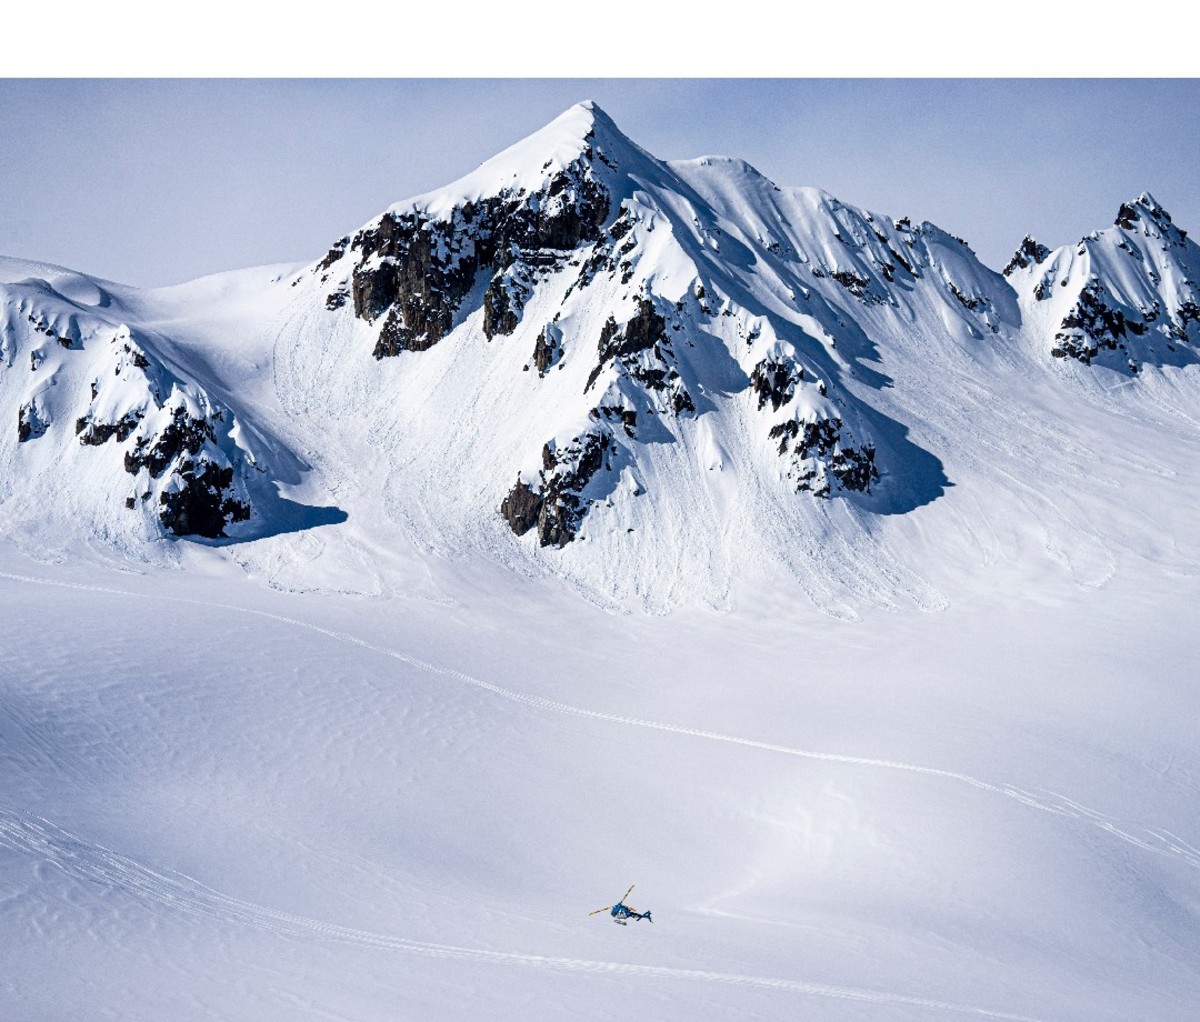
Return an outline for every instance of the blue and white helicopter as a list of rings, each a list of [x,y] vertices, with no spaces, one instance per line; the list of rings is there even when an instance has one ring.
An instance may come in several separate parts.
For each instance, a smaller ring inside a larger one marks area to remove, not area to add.
[[[610,912],[615,923],[625,926],[630,918],[638,920],[644,919],[653,922],[650,910],[639,912],[624,904],[624,900],[633,890],[635,885],[631,885],[622,898],[616,904],[599,909],[588,914],[591,916],[605,912]]]

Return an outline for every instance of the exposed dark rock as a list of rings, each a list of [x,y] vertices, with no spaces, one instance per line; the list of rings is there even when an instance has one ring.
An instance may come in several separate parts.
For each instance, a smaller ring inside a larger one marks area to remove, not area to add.
[[[1123,311],[1109,305],[1104,287],[1094,279],[1084,287],[1075,306],[1062,321],[1050,354],[1060,358],[1070,357],[1089,365],[1101,351],[1124,349],[1127,335],[1140,335],[1146,332],[1145,322],[1127,317]]]
[[[779,455],[791,454],[800,462],[811,460],[816,464],[807,467],[797,478],[797,491],[809,491],[820,498],[829,496],[832,489],[828,478],[831,474],[843,489],[869,493],[871,483],[878,479],[878,471],[875,465],[875,447],[869,443],[858,447],[843,443],[843,424],[839,418],[822,418],[806,423],[791,418],[770,429],[769,437],[780,440]]]
[[[1135,229],[1140,218],[1137,209],[1133,204],[1127,203],[1122,203],[1118,211],[1116,218],[1114,222],[1116,226],[1126,230],[1130,230]]]
[[[179,489],[164,491],[160,498],[159,518],[164,527],[176,535],[198,535],[208,538],[224,537],[226,524],[247,520],[250,516],[250,507],[226,494],[232,485],[233,470],[202,459],[198,461],[189,459],[180,469],[177,476],[182,485]]]
[[[538,532],[540,545],[563,547],[575,537],[586,511],[582,498],[582,491],[601,468],[611,440],[607,433],[588,432],[562,452],[551,452],[548,444],[543,455],[551,453],[555,463],[546,480],[542,509],[539,515]]]
[[[372,323],[389,308],[398,299],[397,270],[395,262],[389,261],[372,267],[359,267],[354,272],[352,283],[352,292],[355,316]]]
[[[586,160],[579,160],[548,181],[543,190],[532,195],[508,190],[456,209],[448,217],[432,218],[423,212],[389,213],[349,241],[349,249],[359,255],[349,283],[356,316],[370,322],[387,316],[374,352],[375,358],[428,349],[452,330],[455,316],[481,271],[494,274],[484,297],[485,327],[489,337],[513,331],[520,309],[499,274],[516,264],[535,269],[558,265],[559,254],[599,238],[610,207],[607,191],[592,177]]]
[[[359,233],[352,246],[363,251],[363,258],[353,272],[351,284],[355,315],[372,323],[386,312],[387,318],[373,353],[376,358],[393,356],[404,350],[427,350],[452,329],[454,312],[475,281],[476,267],[473,251],[461,255],[455,250],[452,224],[442,221],[429,221],[415,214],[400,216],[387,213],[373,231]]]
[[[123,446],[124,470],[133,476],[145,469],[158,483],[142,492],[140,500],[150,502],[153,491],[159,493],[158,516],[164,528],[177,535],[223,536],[227,523],[246,520],[253,512],[248,502],[239,498],[234,488],[236,453],[237,442],[224,427],[228,411],[214,407],[199,388],[182,380],[141,347],[127,329],[120,330],[111,339],[109,367],[119,379],[123,396],[128,388],[127,412],[102,414],[96,410],[109,384],[107,373],[92,378],[89,387],[92,405],[74,423],[75,433],[83,446],[101,446],[112,440]],[[32,403],[20,415],[19,432],[22,442],[40,435],[39,411]],[[125,507],[136,508],[138,495],[125,499]],[[170,406],[164,403],[163,392],[178,396]],[[194,418],[189,407],[203,408]]]
[[[866,444],[863,448],[844,448],[836,451],[831,465],[832,472],[845,489],[860,492],[869,492],[871,483],[878,479],[878,472],[875,466],[875,448]]]
[[[600,359],[605,361],[624,355],[646,350],[652,348],[656,342],[665,340],[665,320],[655,309],[653,304],[647,297],[639,298],[637,310],[634,315],[625,325],[618,337],[609,330],[608,344],[602,335],[601,342]],[[611,318],[605,329],[612,324]]]
[[[619,263],[622,276],[622,283],[628,283],[632,275],[632,262],[624,257],[630,255],[636,247],[636,239],[628,235],[637,218],[624,207],[607,232],[596,241],[586,259],[582,262],[577,278],[568,288],[564,297],[570,295],[574,290],[586,288],[598,273],[616,274]]]
[[[1186,341],[1188,324],[1200,321],[1200,307],[1195,300],[1187,300],[1177,309],[1173,324],[1173,334],[1177,340]]]
[[[327,295],[325,305],[328,310],[335,310],[344,307],[349,297],[349,293],[345,288],[340,288]]]
[[[124,462],[126,471],[134,475],[143,467],[147,468],[151,476],[157,478],[173,460],[185,454],[194,456],[206,441],[214,441],[215,435],[211,423],[204,419],[192,419],[185,408],[179,407],[174,410],[172,421],[155,437],[139,440],[132,451],[125,454]]]
[[[502,503],[500,510],[513,532],[518,536],[523,535],[536,525],[543,505],[542,495],[519,479]]]
[[[973,312],[987,303],[987,298],[980,296],[970,296],[961,291],[953,281],[947,281],[950,290],[958,302],[965,308]]]
[[[1148,236],[1159,239],[1169,245],[1180,246],[1186,244],[1187,232],[1175,226],[1169,213],[1148,194],[1144,194],[1132,203],[1123,203],[1119,209],[1115,222],[1116,226],[1128,231],[1136,230]]]
[[[622,373],[639,384],[646,390],[661,393],[677,415],[687,412],[694,414],[696,407],[682,380],[666,329],[666,322],[648,297],[641,296],[633,317],[620,327],[611,316],[602,327],[598,345],[598,359],[586,382],[585,391],[590,390],[607,365],[616,364]]]
[[[1030,266],[1039,264],[1045,260],[1050,253],[1048,248],[1027,235],[1023,240],[1010,260],[1003,270],[1003,275],[1009,276],[1018,269],[1024,269]]]
[[[81,444],[89,446],[100,446],[115,436],[119,442],[124,442],[136,429],[142,418],[142,412],[132,410],[116,422],[95,421],[90,414],[76,420],[75,431],[79,438]]]
[[[557,331],[550,327],[545,327],[539,334],[534,348],[533,361],[539,375],[544,377],[547,371],[560,361],[562,354],[561,345],[558,340]]]
[[[348,235],[334,244],[326,255],[316,266],[316,272],[322,272],[328,269],[343,256],[345,252],[350,240]]]
[[[619,327],[611,315],[602,328],[599,343],[598,362],[590,374],[584,391],[589,390],[606,365],[617,359],[655,348],[657,343],[666,340],[666,324],[664,318],[658,314],[650,300],[642,296],[638,303],[638,309],[633,316],[623,327]]]
[[[593,413],[597,418],[602,417],[610,421],[615,421],[621,424],[627,436],[633,439],[636,435],[637,419],[637,413],[635,409],[617,405],[608,405],[597,408]]]
[[[873,229],[876,238],[885,248],[892,260],[900,265],[913,279],[919,279],[920,275],[914,266],[901,254],[894,249],[885,234],[877,229]],[[896,266],[891,263],[885,263],[880,267],[886,279],[890,282],[894,280]]]
[[[768,357],[757,364],[751,374],[751,385],[758,398],[758,409],[762,409],[766,401],[770,400],[773,410],[777,410],[793,398],[797,384],[804,379],[804,369],[790,360],[784,360]]]
[[[582,495],[583,490],[605,464],[605,456],[611,449],[613,441],[610,434],[601,426],[578,437],[561,449],[552,442],[543,446],[540,484],[536,490],[519,480],[501,504],[501,513],[518,536],[536,527],[540,546],[562,548],[575,538],[587,511],[587,503]]]
[[[37,406],[32,401],[20,406],[18,416],[18,441],[22,443],[39,438],[45,434],[48,424],[43,418]]]
[[[125,354],[129,355],[134,367],[143,370],[150,366],[150,362],[141,349],[134,345],[129,344],[125,344],[123,348]]]
[[[505,274],[497,274],[490,283],[485,293],[483,301],[483,328],[485,334],[490,341],[495,335],[510,335],[517,327],[519,320],[512,293],[513,282],[507,280]]]
[[[870,290],[870,280],[850,270],[841,270],[829,273],[830,277],[857,298],[867,304],[879,304],[884,300]]]
[[[681,387],[674,392],[672,396],[672,407],[676,416],[679,416],[685,413],[694,414],[696,411],[696,406],[689,392],[685,389]]]

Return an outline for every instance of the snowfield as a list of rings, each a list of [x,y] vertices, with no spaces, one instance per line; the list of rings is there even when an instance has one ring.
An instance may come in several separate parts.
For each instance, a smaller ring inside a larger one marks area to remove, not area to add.
[[[1121,207],[1114,226],[1053,252],[1031,241],[1001,275],[940,229],[857,210],[816,189],[781,189],[736,159],[660,162],[626,139],[601,110],[585,103],[448,189],[400,203],[310,265],[248,269],[149,292],[18,259],[0,259],[0,1018],[24,1020],[597,1019],[631,1011],[652,1019],[1033,1020],[1040,1022],[1191,1022],[1200,1003],[1200,758],[1195,741],[1200,479],[1200,251],[1148,194]],[[628,888],[653,924],[587,917]]]

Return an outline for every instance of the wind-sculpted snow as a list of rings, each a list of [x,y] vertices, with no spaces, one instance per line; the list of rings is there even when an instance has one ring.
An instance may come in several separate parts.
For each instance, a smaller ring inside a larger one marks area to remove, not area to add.
[[[345,519],[337,509],[306,507],[281,496],[279,486],[299,480],[301,459],[262,425],[262,410],[248,401],[240,379],[221,379],[226,355],[208,333],[198,351],[189,320],[198,307],[186,301],[183,314],[155,293],[108,284],[57,267],[0,259],[0,413],[16,427],[0,431],[0,462],[5,468],[0,496],[6,507],[6,535],[50,551],[93,540],[136,561],[171,561],[174,555],[167,538],[178,537],[237,542]],[[236,322],[224,330],[252,333],[262,325]]]
[[[39,817],[0,805],[0,847],[21,852],[88,884],[124,893],[139,901],[184,914],[194,914],[263,932],[278,938],[332,943],[384,952],[495,965],[590,974],[613,974],[631,979],[658,978],[694,983],[712,983],[790,992],[796,995],[886,1006],[914,1007],[934,1012],[1021,1022],[1044,1022],[1039,1018],[965,1004],[876,990],[845,987],[787,979],[695,969],[606,961],[592,961],[537,954],[438,944],[343,926],[259,905],[221,893],[181,873],[153,868],[101,845],[94,844]]]
[[[74,582],[62,568],[53,577],[3,571],[10,625],[24,633],[50,607],[82,624],[104,615],[124,636],[99,642],[99,624],[44,637],[12,666],[31,682],[4,680],[0,710],[0,883],[13,963],[61,962],[50,988],[0,987],[0,1004],[56,1016],[85,995],[104,1008],[121,1002],[123,976],[101,968],[110,952],[136,969],[140,994],[180,998],[174,1017],[290,1015],[255,1003],[253,976],[268,968],[289,976],[288,988],[350,1018],[382,1018],[427,999],[450,1018],[475,1016],[482,1001],[505,1007],[516,989],[547,1006],[579,984],[585,1018],[610,1011],[604,976],[618,978],[621,996],[670,999],[657,1018],[703,1018],[713,1007],[780,1020],[808,1009],[848,1022],[858,1009],[909,1022],[940,1014],[1076,1021],[1175,1016],[1196,987],[1186,944],[1200,853],[1186,838],[1195,825],[1185,724],[1165,744],[1123,749],[1098,723],[1097,706],[1112,697],[1101,677],[1076,686],[1087,705],[1024,730],[998,714],[1038,688],[1014,668],[990,686],[983,678],[957,679],[945,656],[993,659],[1004,640],[983,649],[930,616],[937,653],[917,658],[944,678],[921,686],[877,653],[914,631],[911,614],[845,633],[861,664],[794,676],[762,639],[781,625],[708,616],[693,633],[706,649],[692,657],[654,621],[641,654],[621,655],[637,624],[554,600],[573,649],[543,664],[537,619],[411,601],[303,600],[246,583],[191,585],[183,596],[155,577]],[[632,940],[584,914],[606,901],[593,887],[613,870],[632,869],[656,922]],[[99,668],[84,677],[46,653],[65,642],[96,651]],[[836,645],[791,627],[811,663],[837,664]],[[620,677],[653,650],[678,678]],[[1022,665],[1052,657],[1051,648],[1005,619],[1006,630],[1033,644]],[[794,713],[753,710],[781,682]],[[203,1004],[185,1001],[224,976],[230,987]],[[193,637],[220,634],[227,649],[191,651]],[[860,693],[911,711],[873,715]],[[134,674],[120,651],[145,650],[146,669]],[[360,969],[378,978],[356,1009]],[[956,687],[971,684],[958,716],[947,708]],[[462,618],[431,640],[427,628],[440,618]],[[579,625],[602,628],[591,654]],[[1110,1008],[1102,976],[1124,990]],[[147,642],[169,620],[176,634]],[[711,658],[709,677],[685,675]],[[1146,968],[1153,983],[1128,982]]]
[[[779,474],[790,492],[822,496],[866,494],[900,468],[910,453],[876,444],[870,410],[844,386],[852,364],[829,358],[827,346],[861,347],[857,307],[894,305],[890,289],[900,278],[910,287],[927,271],[942,302],[953,301],[994,331],[997,308],[976,271],[959,272],[958,284],[944,254],[945,236],[929,225],[889,224],[821,196],[820,224],[840,251],[806,251],[758,236],[753,250],[743,242],[757,195],[729,194],[721,165],[714,181],[694,167],[660,163],[628,141],[599,109],[583,104],[522,145],[527,152],[550,151],[551,159],[508,170],[513,156],[504,154],[444,192],[402,203],[336,246],[311,271],[329,291],[323,303],[332,317],[354,316],[378,328],[375,358],[419,351],[479,330],[490,343],[509,337],[534,352],[522,371],[587,367],[584,386],[559,394],[538,420],[543,434],[512,469],[517,477],[493,504],[518,536],[534,529],[541,547],[561,548],[578,535],[597,504],[643,491],[640,469],[707,415],[762,421],[738,397],[765,356],[786,358],[794,368],[786,399],[772,402],[786,416],[756,426],[762,439],[746,470]],[[626,484],[613,480],[585,494],[596,474],[592,454],[618,445]],[[580,464],[551,466],[541,452],[577,448],[586,455]],[[746,277],[758,257],[772,257],[779,269]],[[748,167],[737,166],[755,188],[775,188]],[[585,418],[597,423],[580,433],[574,425]],[[810,298],[819,324],[807,324]]]
[[[870,757],[809,750],[665,722],[603,712],[513,690],[456,669],[425,661],[408,653],[377,644],[359,636],[277,614],[234,606],[167,597],[170,601],[242,615],[251,615],[308,632],[398,661],[432,675],[446,678],[531,709],[581,718],[601,723],[637,728],[737,746],[753,750],[850,766],[908,773],[959,784],[1016,801],[1038,811],[1081,821],[1144,851],[1176,859],[1200,871],[1200,849],[1166,829],[1120,821],[1058,793],[1044,790],[1027,790],[1005,782],[991,781],[948,769]],[[107,587],[75,585],[0,571],[0,578],[26,584],[54,586],[135,599],[137,594]]]
[[[1199,867],[1193,623],[1200,569],[1194,510],[1200,498],[1200,379],[1195,245],[1149,195],[1121,206],[1114,226],[1064,248],[1024,239],[1003,274],[981,265],[965,242],[934,225],[857,208],[815,188],[781,188],[738,159],[656,160],[591,104],[583,104],[451,186],[398,203],[306,264],[245,270],[148,292],[37,264],[0,259],[0,970],[2,1017],[208,1020],[605,1018],[631,1012],[668,1022],[715,1018],[898,1022],[960,1017],[1077,1022],[1190,1019],[1199,995],[1194,955]],[[586,915],[632,883],[655,923],[626,928]]]

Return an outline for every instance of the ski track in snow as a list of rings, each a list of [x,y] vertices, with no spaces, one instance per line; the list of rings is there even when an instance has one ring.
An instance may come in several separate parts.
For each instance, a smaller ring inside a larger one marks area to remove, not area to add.
[[[1200,870],[1200,850],[1164,829],[1127,824],[1055,792],[1040,788],[1036,793],[1007,783],[993,783],[961,772],[896,761],[801,749],[712,731],[578,707],[543,697],[507,689],[456,669],[427,662],[409,654],[364,640],[354,635],[265,611],[221,603],[159,595],[151,596],[113,588],[0,572],[0,578],[27,584],[37,584],[142,599],[155,599],[260,617],[309,631],[392,658],[429,674],[449,678],[520,705],[571,716],[692,737],[818,761],[892,770],[949,780],[1016,801],[1043,812],[1085,822],[1126,843],[1143,850],[1178,860]]]
[[[146,901],[183,912],[247,926],[286,938],[315,939],[389,952],[502,965],[513,965],[565,972],[602,974],[714,983],[777,990],[813,996],[897,1007],[909,1007],[1019,1022],[1043,1022],[1034,1017],[908,995],[775,978],[671,967],[577,959],[436,944],[327,923],[263,906],[221,893],[184,874],[153,869],[108,848],[86,840],[39,817],[0,805],[0,845],[52,864],[72,878],[117,889]]]

